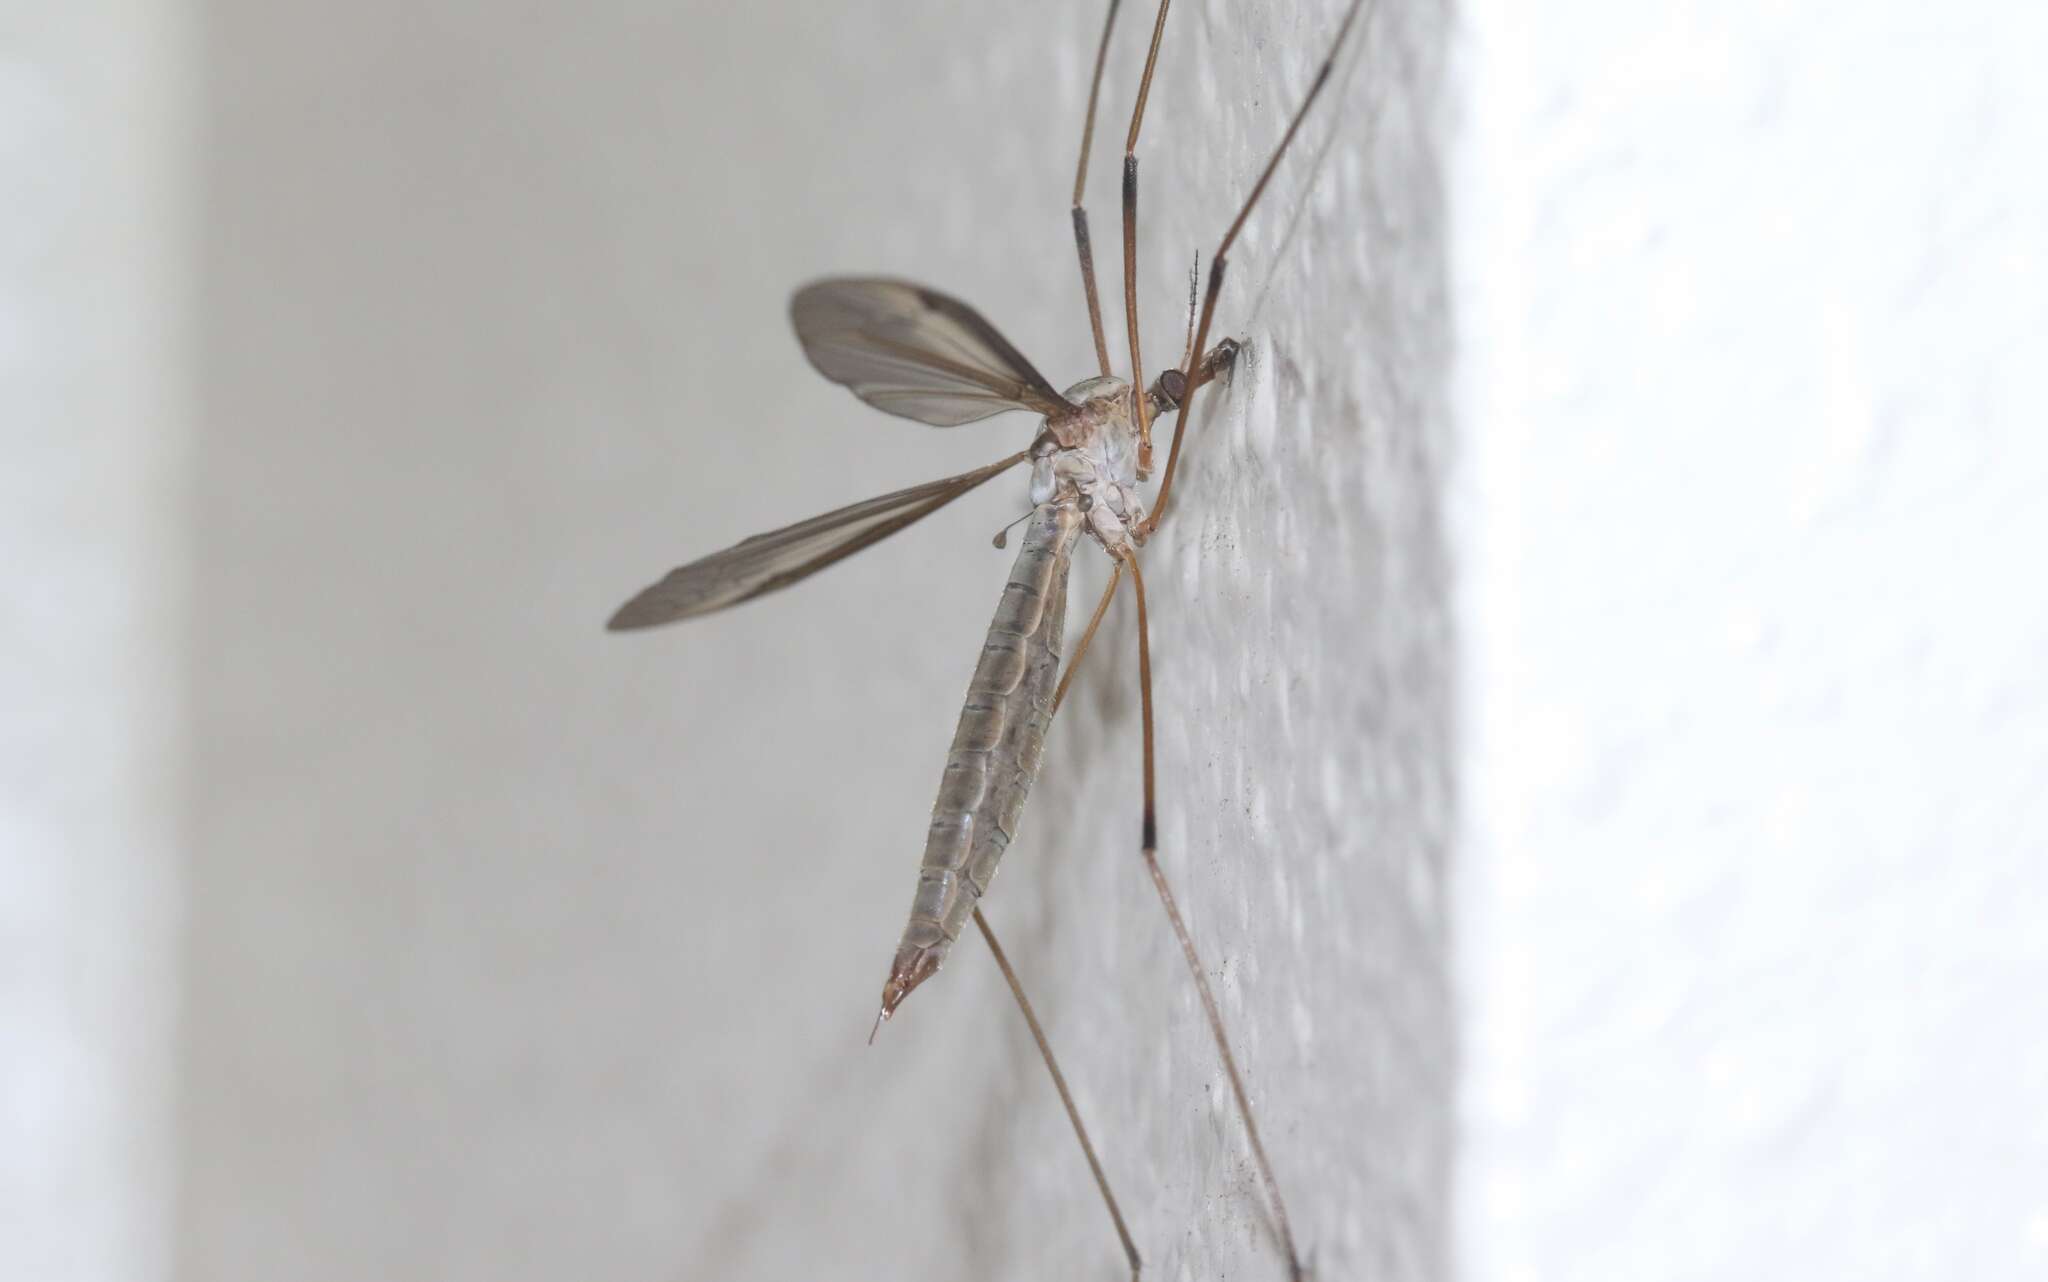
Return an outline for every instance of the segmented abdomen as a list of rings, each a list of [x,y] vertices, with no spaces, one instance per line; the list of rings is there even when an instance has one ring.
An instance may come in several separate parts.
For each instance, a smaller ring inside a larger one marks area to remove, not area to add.
[[[1029,518],[1022,546],[994,616],[966,698],[935,803],[915,898],[882,1001],[886,1012],[937,968],[988,886],[1016,827],[1029,790],[1039,769],[1057,681],[1071,555],[1082,526],[1081,512],[1071,503],[1048,503],[1037,508]]]

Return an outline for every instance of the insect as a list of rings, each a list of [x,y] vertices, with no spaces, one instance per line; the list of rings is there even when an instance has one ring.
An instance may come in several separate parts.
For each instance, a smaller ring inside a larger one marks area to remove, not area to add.
[[[1138,141],[1171,1],[1158,4],[1126,141],[1120,206],[1129,379],[1113,373],[1084,202],[1086,170],[1117,0],[1110,1],[1094,66],[1070,213],[1099,372],[1061,390],[974,308],[937,290],[893,278],[833,278],[806,285],[791,299],[790,318],[806,357],[819,372],[878,410],[939,427],[957,426],[1012,411],[1027,411],[1041,424],[1026,448],[981,468],[857,503],[747,540],[676,569],[628,600],[608,622],[612,630],[644,629],[710,613],[793,584],[899,531],[997,477],[1028,464],[1030,502],[1015,563],[992,620],[946,760],[906,923],[883,980],[875,1030],[940,969],[971,919],[987,943],[1029,1026],[1085,1154],[1135,1279],[1142,1260],[1042,1028],[980,908],[1038,775],[1049,725],[1126,576],[1135,604],[1143,752],[1142,857],[1193,978],[1270,1204],[1271,1224],[1291,1279],[1303,1277],[1301,1256],[1205,970],[1158,860],[1149,626],[1141,551],[1168,511],[1186,427],[1202,387],[1226,379],[1241,350],[1233,339],[1208,342],[1232,246],[1326,83],[1363,2],[1348,5],[1311,85],[1211,257],[1198,309],[1191,293],[1187,340],[1178,364],[1144,382],[1136,297]],[[1062,672],[1069,567],[1083,542],[1092,542],[1112,560],[1109,581]],[[1148,502],[1140,488],[1154,473],[1153,428],[1169,414],[1176,420],[1156,489]]]

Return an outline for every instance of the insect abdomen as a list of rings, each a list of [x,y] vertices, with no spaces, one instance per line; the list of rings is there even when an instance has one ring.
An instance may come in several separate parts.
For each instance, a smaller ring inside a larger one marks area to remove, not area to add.
[[[885,1016],[939,967],[985,891],[1012,836],[1039,768],[1057,682],[1071,554],[1083,519],[1071,503],[1047,503],[1034,510],[981,652],[941,779],[911,912],[882,997]]]

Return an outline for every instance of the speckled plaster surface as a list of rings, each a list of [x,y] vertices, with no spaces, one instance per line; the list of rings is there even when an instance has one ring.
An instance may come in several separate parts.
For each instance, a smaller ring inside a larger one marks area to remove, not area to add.
[[[1162,849],[1218,986],[1302,1244],[1326,1278],[1436,1278],[1447,1272],[1448,1086],[1452,1079],[1443,895],[1451,818],[1448,584],[1440,499],[1447,466],[1437,120],[1443,17],[1429,6],[1384,5],[1334,79],[1331,99],[1234,255],[1219,330],[1250,340],[1250,358],[1227,393],[1200,410],[1177,507],[1147,556],[1154,631]],[[1049,743],[1047,777],[991,915],[1019,949],[1104,1137],[1155,1277],[1277,1277],[1246,1149],[1192,989],[1136,853],[1138,752],[1133,618],[1120,614]],[[1147,161],[1150,350],[1173,350],[1172,278],[1193,247],[1209,248],[1307,74],[1333,5],[1279,18],[1224,5],[1178,7]],[[1099,1263],[1104,1239],[1015,1020],[1000,1022],[1009,1056],[962,1181],[1003,1211],[977,1220],[976,1249],[999,1276],[1080,1276]],[[1218,140],[1208,158],[1182,156],[1200,121]]]
[[[2048,1275],[2048,953],[2043,946],[2048,603],[2039,566],[2047,540],[2048,185],[2048,99],[2038,65],[2048,28],[2038,7],[1982,3],[1636,5],[1596,2],[1472,6],[1470,165],[1459,170],[1456,223],[1474,499],[1466,672],[1475,716],[1462,775],[1473,823],[1464,924],[1469,1063],[1461,1251],[1467,1275],[1494,1279],[1969,1278],[2018,1282]]]
[[[1026,439],[1021,420],[939,432],[875,415],[808,370],[786,328],[787,292],[827,271],[907,274],[972,300],[1059,382],[1092,364],[1067,223],[1068,183],[1097,5],[504,6],[472,0],[350,6],[223,0],[208,6],[207,322],[193,683],[198,722],[181,1267],[192,1278],[1117,1277],[1121,1258],[1047,1084],[981,946],[972,943],[864,1048],[960,696],[1008,562],[987,543],[1023,500],[1000,484],[797,590],[684,629],[625,639],[598,630],[621,597],[675,562],[826,507],[982,463]],[[1444,331],[1435,130],[1443,18],[1433,7],[1383,2],[1240,247],[1218,326],[1253,345],[1237,383],[1204,410],[1178,511],[1149,560],[1158,638],[1163,843],[1240,1045],[1301,1238],[1329,1278],[1443,1275],[1451,1067],[1441,891],[1451,810],[1442,479]],[[1140,869],[1134,634],[1120,615],[1050,738],[1047,774],[990,901],[1096,1125],[1155,1278],[1281,1277],[1192,992]],[[1144,145],[1142,282],[1150,365],[1179,351],[1188,260],[1212,247],[1311,73],[1338,6],[1176,5]],[[1090,196],[1106,271],[1116,272],[1117,124],[1106,123]],[[1104,119],[1126,114],[1147,18],[1125,13]]]

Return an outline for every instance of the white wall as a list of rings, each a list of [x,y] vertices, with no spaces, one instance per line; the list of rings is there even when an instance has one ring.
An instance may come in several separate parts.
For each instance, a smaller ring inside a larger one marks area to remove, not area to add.
[[[1469,703],[1463,976],[1468,1035],[1461,1245],[1468,1276],[1499,1279],[2038,1278],[2048,1271],[2048,953],[2043,944],[2048,607],[2039,565],[2048,540],[2048,396],[2042,383],[2048,322],[2048,92],[2037,69],[2048,26],[2035,6],[1887,3],[1634,5],[1583,0],[1540,7],[1482,2],[1470,8],[1469,127],[1456,195],[1471,537],[1464,606]]]
[[[1150,555],[1161,723],[1162,845],[1222,990],[1301,1243],[1322,1278],[1435,1279],[1448,1275],[1451,1048],[1446,885],[1453,813],[1450,576],[1442,499],[1449,469],[1440,96],[1447,23],[1432,4],[1381,4],[1234,257],[1219,324],[1253,342],[1252,364],[1199,430],[1182,504]],[[1266,1244],[1248,1238],[1253,1181],[1191,993],[1149,887],[1134,873],[1136,738],[1128,626],[1111,635],[1118,680],[1084,687],[1078,724],[1056,728],[1054,748],[1086,771],[1051,774],[995,921],[1044,921],[1035,980],[1072,1027],[1111,1137],[1140,1163],[1125,1186],[1160,1278],[1285,1277]],[[1172,9],[1173,78],[1152,107],[1162,128],[1146,172],[1161,283],[1149,295],[1172,305],[1171,273],[1195,246],[1207,253],[1304,84],[1341,5],[1301,6],[1322,18],[1216,4]],[[1057,1144],[1032,1143],[1033,1183],[1015,1184],[1003,1158],[984,1177],[1015,1224],[1039,1222],[1075,1165]],[[1061,1235],[1097,1233],[1084,1204],[1068,1202]],[[1044,1093],[1028,1063],[1008,1091],[1021,1105]],[[1210,128],[1223,144],[1204,158],[1191,145]],[[1171,311],[1154,323],[1172,349]]]
[[[178,1001],[175,906],[183,557],[181,468],[185,443],[184,241],[190,177],[183,17],[174,5],[138,0],[0,4],[0,1278],[132,1282],[167,1276],[170,1256],[173,1027]]]

